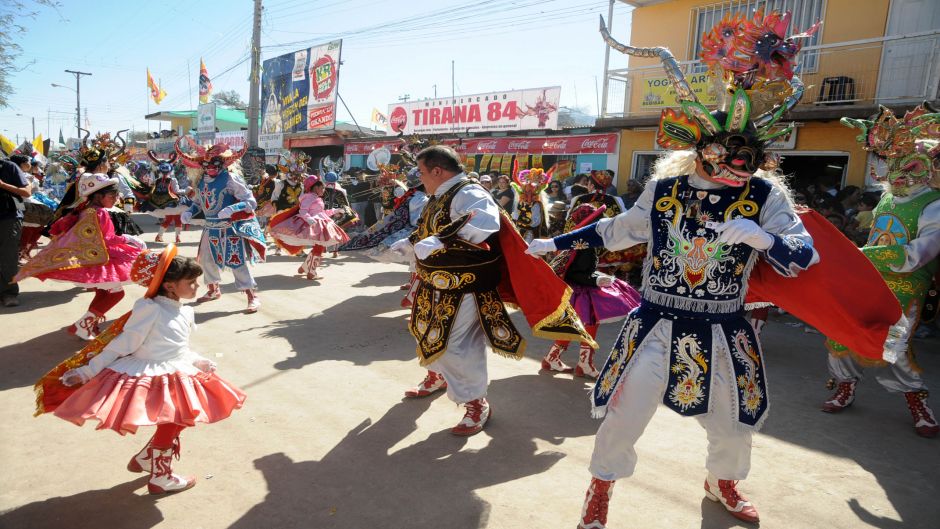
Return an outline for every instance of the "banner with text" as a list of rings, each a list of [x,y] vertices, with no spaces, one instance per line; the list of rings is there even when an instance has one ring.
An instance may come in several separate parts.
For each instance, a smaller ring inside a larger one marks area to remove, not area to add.
[[[264,61],[262,77],[262,110],[261,135],[334,129],[335,124],[339,66],[341,58],[341,39],[284,55]]]
[[[449,138],[440,143],[451,147],[463,155],[524,154],[562,155],[569,154],[615,154],[618,149],[618,133],[605,133],[588,135],[566,136],[478,138],[459,139]],[[400,139],[365,142],[349,142],[344,145],[345,155],[367,155],[376,149],[385,147],[395,154],[401,144]],[[480,169],[487,165],[488,158],[484,158]]]
[[[388,129],[390,134],[423,134],[427,133],[532,130],[557,129],[558,112],[561,87],[549,87],[523,90],[507,91],[390,104],[388,112]]]

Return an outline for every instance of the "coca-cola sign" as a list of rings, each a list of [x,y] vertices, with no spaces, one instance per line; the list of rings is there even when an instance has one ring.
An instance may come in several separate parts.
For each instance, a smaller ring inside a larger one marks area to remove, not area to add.
[[[445,139],[442,143],[467,154],[545,154],[550,155],[573,154],[615,154],[618,143],[618,135],[615,133],[575,136],[520,137]],[[400,140],[384,140],[386,141],[352,142],[345,144],[345,154],[367,154],[380,147],[385,147],[396,153]]]
[[[499,140],[482,140],[477,143],[477,150],[487,152],[493,152],[497,151],[499,144]]]
[[[608,137],[602,137],[600,138],[594,138],[584,139],[581,144],[581,149],[601,149],[606,151],[608,144]]]

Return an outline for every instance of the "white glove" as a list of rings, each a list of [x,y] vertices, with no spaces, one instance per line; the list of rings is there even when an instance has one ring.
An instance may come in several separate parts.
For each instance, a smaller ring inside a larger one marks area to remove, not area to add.
[[[187,211],[182,212],[180,216],[180,219],[183,224],[190,224],[193,216],[191,212],[187,210]]]
[[[430,236],[414,244],[414,249],[415,255],[418,260],[424,260],[434,252],[445,247],[444,243],[436,236]]]
[[[80,369],[72,369],[65,372],[60,378],[60,380],[65,387],[72,387],[86,383],[88,380]]]
[[[551,252],[557,251],[557,247],[556,247],[553,239],[534,239],[529,244],[525,253],[531,255],[539,256]]]
[[[609,286],[613,284],[615,277],[604,274],[600,274],[596,280],[596,285],[599,287],[605,287]]]
[[[226,206],[228,207],[223,208],[217,213],[217,217],[221,219],[227,219],[231,218],[234,213],[234,209],[230,206]]]
[[[204,373],[210,373],[215,372],[217,367],[216,363],[208,359],[203,358],[193,361],[192,365]]]
[[[757,250],[767,250],[772,246],[774,241],[772,236],[764,230],[756,223],[748,219],[735,219],[722,223],[716,223],[716,225],[706,227],[713,227],[719,234],[719,241],[728,244],[734,244],[743,243],[748,245]]]
[[[141,250],[146,250],[147,246],[145,242],[141,239],[135,236],[131,235],[124,235],[125,243],[129,245],[133,246]]]
[[[404,238],[393,243],[389,248],[389,250],[405,258],[409,258],[414,251],[413,246],[407,238]]]

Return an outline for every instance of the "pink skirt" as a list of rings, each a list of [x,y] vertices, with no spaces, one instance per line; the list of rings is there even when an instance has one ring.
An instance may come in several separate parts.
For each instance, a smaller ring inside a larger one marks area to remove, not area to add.
[[[320,216],[314,217],[315,221],[310,225],[301,217],[296,215],[270,228],[271,236],[287,245],[306,247],[316,245],[328,247],[345,243],[349,240],[349,236],[335,222],[328,218]]]
[[[638,291],[622,280],[615,279],[612,285],[605,287],[591,287],[576,285],[571,286],[573,292],[571,297],[570,302],[584,325],[596,325],[625,318],[641,301],[641,296]]]
[[[213,373],[190,375],[180,372],[161,375],[137,377],[105,369],[66,399],[54,412],[56,416],[81,426],[88,419],[100,421],[96,429],[111,429],[122,435],[136,433],[138,427],[171,423],[188,427],[195,426],[196,422],[213,423],[229,417],[234,409],[241,408],[247,396],[241,390]]]

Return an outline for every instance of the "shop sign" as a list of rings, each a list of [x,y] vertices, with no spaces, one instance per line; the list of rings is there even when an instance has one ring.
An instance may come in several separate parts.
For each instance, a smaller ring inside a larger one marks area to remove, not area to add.
[[[469,95],[392,104],[388,106],[389,134],[416,134],[454,132],[541,130],[557,129],[558,110],[560,103],[560,86]]]

